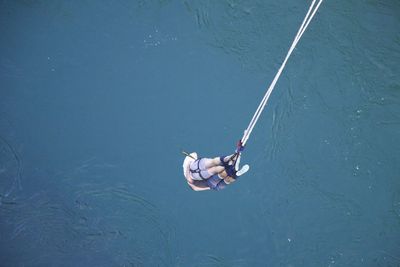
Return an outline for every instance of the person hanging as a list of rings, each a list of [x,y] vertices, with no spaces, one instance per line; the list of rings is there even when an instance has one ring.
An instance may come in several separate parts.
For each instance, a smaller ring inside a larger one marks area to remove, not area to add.
[[[241,152],[244,147],[239,147],[233,155],[223,156],[212,158],[198,158],[196,151],[189,154],[189,153],[182,151],[186,156],[183,165],[183,169],[184,175],[190,188],[195,191],[199,191],[210,190],[219,191],[226,188],[226,186],[231,184],[237,180],[237,178],[246,173],[249,169],[249,165],[244,165],[241,169],[240,166]]]

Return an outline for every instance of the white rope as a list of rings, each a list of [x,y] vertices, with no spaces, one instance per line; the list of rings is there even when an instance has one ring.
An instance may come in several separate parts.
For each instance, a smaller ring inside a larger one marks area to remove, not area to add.
[[[243,147],[246,143],[264,108],[284,68],[289,58],[296,46],[315,14],[323,0],[319,0],[318,4],[315,6],[316,0],[313,0],[307,13],[299,29],[289,50],[281,66],[275,76],[272,82],[266,92],[256,111],[251,120],[247,128],[244,132],[244,134],[241,140]]]

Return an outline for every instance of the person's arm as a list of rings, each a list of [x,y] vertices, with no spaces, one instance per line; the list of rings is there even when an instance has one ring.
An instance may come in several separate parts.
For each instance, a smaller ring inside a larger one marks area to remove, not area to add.
[[[225,183],[228,184],[232,183],[236,181],[237,180],[232,177],[228,176],[224,178]]]
[[[206,183],[202,183],[202,181],[193,181],[193,183],[189,183],[188,181],[188,184],[191,188],[192,190],[197,191],[201,191],[210,190],[210,188]]]

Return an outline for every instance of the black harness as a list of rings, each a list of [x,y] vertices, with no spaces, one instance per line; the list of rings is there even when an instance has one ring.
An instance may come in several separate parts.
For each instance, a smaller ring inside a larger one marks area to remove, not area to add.
[[[189,165],[189,170],[193,175],[193,173],[197,173],[200,177],[200,178],[204,180],[206,179],[202,176],[200,167],[199,166],[200,160],[203,158],[200,158],[196,160],[197,162],[197,169],[194,170],[193,171],[190,167]]]

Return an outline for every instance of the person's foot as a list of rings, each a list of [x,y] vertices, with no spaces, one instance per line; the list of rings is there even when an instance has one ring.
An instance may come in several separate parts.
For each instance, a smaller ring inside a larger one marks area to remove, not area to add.
[[[238,176],[238,177],[246,173],[249,169],[250,168],[248,164],[245,164],[240,170],[236,172],[236,176]]]

